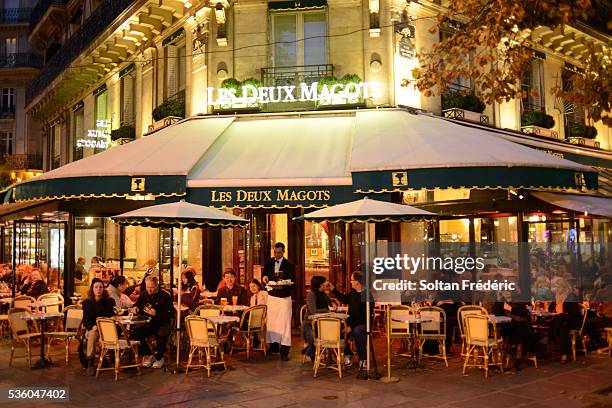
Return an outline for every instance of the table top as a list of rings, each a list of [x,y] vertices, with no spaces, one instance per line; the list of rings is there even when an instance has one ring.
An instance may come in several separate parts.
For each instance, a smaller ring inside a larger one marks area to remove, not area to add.
[[[531,313],[531,315],[542,317],[554,316],[558,314],[559,313],[554,312],[544,311],[533,310],[529,312]]]
[[[314,320],[316,319],[329,317],[343,319],[343,320],[348,319],[349,315],[345,313],[340,313],[330,312],[328,313],[318,313],[310,315],[310,319]]]
[[[343,313],[347,313],[348,311],[348,306],[339,306],[334,309],[331,309],[332,312]]]
[[[418,319],[417,316],[413,314],[408,314],[410,315],[401,315],[393,317],[392,320],[396,322],[407,323],[418,324],[422,323],[433,322],[434,319],[430,317],[424,316],[420,316]]]
[[[0,292],[0,298],[12,297],[12,292]]]
[[[13,298],[11,297],[7,297],[9,298],[4,298],[0,299],[0,303],[6,304],[10,304],[13,300]]]
[[[45,320],[53,318],[55,318],[63,316],[63,314],[61,313],[53,312],[51,313],[37,313],[25,314],[21,316],[22,319],[30,321],[37,320]]]
[[[222,310],[225,311],[235,312],[238,311],[243,311],[249,308],[249,306],[239,305],[225,305],[227,306],[222,306]]]
[[[211,316],[206,318],[216,324],[222,324],[226,323],[239,322],[240,318],[236,316]]]
[[[185,305],[181,305],[180,309],[182,313],[183,312],[191,310],[190,309],[189,307]],[[173,308],[178,309],[178,305],[175,301],[174,306],[175,307]]]
[[[114,320],[119,323],[126,325],[138,325],[145,324],[151,321],[151,318],[147,316],[137,315],[132,316],[126,315],[128,316],[113,316],[113,320]]]
[[[508,323],[512,321],[512,318],[508,316],[500,316],[492,315],[493,314],[489,315],[489,320],[494,323],[499,324]]]

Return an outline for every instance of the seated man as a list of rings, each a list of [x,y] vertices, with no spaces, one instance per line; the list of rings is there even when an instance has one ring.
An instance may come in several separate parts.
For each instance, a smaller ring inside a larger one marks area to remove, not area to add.
[[[341,302],[348,305],[347,334],[347,338],[351,337],[355,340],[359,361],[359,369],[363,371],[366,367],[367,351],[366,338],[366,316],[367,316],[365,299],[367,294],[366,289],[362,287],[362,274],[358,272],[354,272],[351,277],[351,291],[346,294],[340,293],[336,288],[331,291]],[[347,344],[345,352],[345,363],[347,366],[351,365],[351,360],[352,352]],[[371,322],[374,320],[371,315]]]
[[[174,311],[172,296],[168,293],[160,289],[157,277],[153,276],[148,276],[145,280],[145,292],[142,293],[130,312],[139,314],[151,317],[151,321],[137,329],[134,334],[134,338],[140,341],[139,352],[143,357],[143,367],[163,368],[164,358],[168,339],[171,333],[171,321]],[[157,352],[154,357],[146,340],[150,335],[155,335]]]
[[[235,283],[235,272],[231,269],[227,269],[224,273],[224,280],[226,285],[218,291],[216,300],[219,305],[222,298],[226,298],[229,305],[234,305],[234,297],[237,297],[236,305],[249,306],[250,302],[249,296],[245,288]]]

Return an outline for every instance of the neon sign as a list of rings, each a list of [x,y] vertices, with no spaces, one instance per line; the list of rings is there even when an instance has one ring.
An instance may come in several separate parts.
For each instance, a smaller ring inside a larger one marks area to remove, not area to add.
[[[110,121],[102,119],[104,120],[96,120],[96,129],[89,129],[86,136],[81,139],[77,139],[76,144],[76,148],[90,148],[107,149],[109,145],[110,129]]]
[[[362,82],[338,83],[330,85],[320,85],[317,81],[311,84],[301,83],[300,85],[257,87],[250,85],[245,85],[240,88],[221,88],[207,87],[207,105],[214,105],[258,104],[275,103],[308,102],[330,103],[337,100],[343,100],[349,102],[361,99],[378,98],[383,94],[380,84],[373,82]]]

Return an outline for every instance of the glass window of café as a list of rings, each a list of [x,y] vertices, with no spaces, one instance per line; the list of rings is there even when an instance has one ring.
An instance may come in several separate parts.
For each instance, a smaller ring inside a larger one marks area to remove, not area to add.
[[[84,122],[84,106],[82,102],[78,103],[80,104],[75,105],[73,112],[72,131],[72,138],[74,145],[74,160],[78,160],[84,158],[84,147],[80,146],[77,141],[86,137]]]
[[[135,114],[135,90],[136,74],[135,65],[132,64],[120,72],[121,87],[121,111],[120,124],[121,126],[134,124]]]
[[[183,29],[170,36],[172,39],[167,42],[164,47],[164,56],[165,84],[164,95],[165,99],[184,98],[184,94],[186,81],[186,49]]]

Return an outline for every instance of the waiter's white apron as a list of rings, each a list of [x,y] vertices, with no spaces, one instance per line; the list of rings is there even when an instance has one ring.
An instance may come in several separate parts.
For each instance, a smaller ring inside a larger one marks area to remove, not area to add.
[[[267,330],[266,339],[267,343],[279,343],[284,346],[291,346],[291,332],[292,310],[292,301],[291,297],[281,298],[273,296],[268,296],[267,305]]]

